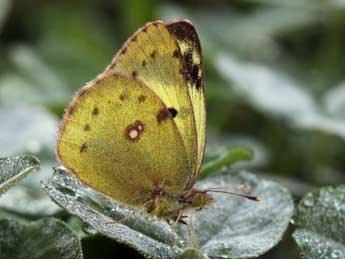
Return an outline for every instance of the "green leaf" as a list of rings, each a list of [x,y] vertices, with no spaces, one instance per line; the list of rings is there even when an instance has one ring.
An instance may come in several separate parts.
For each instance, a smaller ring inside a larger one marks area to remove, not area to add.
[[[256,257],[264,253],[269,250],[280,241],[293,213],[293,202],[288,191],[277,183],[265,180],[257,179],[254,175],[244,172],[237,174],[229,174],[226,171],[222,174],[218,174],[201,181],[198,187],[203,188],[228,185],[237,186],[243,184],[252,186],[252,191],[247,194],[259,196],[262,202],[255,202],[222,194],[214,194],[215,200],[215,204],[208,209],[200,212],[197,216],[194,221],[197,236],[205,254],[212,258],[245,258]]]
[[[137,250],[142,254],[150,258],[173,258],[174,254],[171,248],[172,240],[172,235],[171,230],[166,222],[150,219],[138,213],[123,224],[106,224],[106,222],[122,219],[132,211],[130,208],[117,204],[114,200],[107,198],[103,195],[87,187],[77,180],[69,173],[62,168],[56,168],[53,177],[43,182],[43,188],[57,204],[61,206],[71,213],[80,217],[88,226],[86,230],[95,234],[95,230],[119,242],[127,245]]]
[[[28,258],[33,259],[45,259],[49,258],[60,259],[82,259],[82,251],[80,242],[76,235],[72,232],[64,222],[53,218],[47,218],[28,224],[21,224],[13,220],[0,220],[0,246],[1,258],[7,258],[24,259]]]
[[[199,187],[203,189],[208,187],[237,186],[244,184],[252,186],[252,190],[248,195],[258,195],[263,201],[255,202],[222,194],[212,194],[216,201],[209,208],[193,214],[193,221],[201,253],[209,257],[222,258],[243,258],[256,257],[266,252],[278,243],[289,223],[293,210],[293,203],[288,190],[273,182],[258,179],[253,175],[248,173],[230,174],[223,172],[199,182]],[[77,215],[89,226],[88,230],[92,232],[97,231],[131,247],[135,249],[148,258],[176,258],[172,246],[172,234],[171,229],[165,221],[147,217],[143,214],[138,213],[122,224],[106,224],[106,222],[121,219],[130,213],[133,209],[118,204],[113,200],[87,187],[78,181],[69,173],[62,168],[57,168],[52,178],[43,182],[42,186],[55,202],[73,214]],[[176,251],[180,254],[190,245],[186,228],[183,224],[178,230],[177,244]]]
[[[0,209],[7,212],[11,212],[17,215],[25,216],[28,218],[35,218],[45,216],[49,216],[54,215],[62,209],[54,203],[46,193],[42,190],[40,182],[41,180],[51,176],[52,164],[44,162],[40,164],[40,168],[38,172],[36,172],[14,186],[0,197]],[[0,215],[0,219],[5,217]]]
[[[345,258],[345,186],[340,186],[336,188],[330,187],[322,188],[306,195],[300,202],[297,209],[296,219],[296,223],[299,228],[294,232],[293,237],[307,258],[320,259],[330,259]]]
[[[234,147],[236,148],[232,148],[226,152],[225,152],[220,156],[212,161],[211,161],[207,163],[203,167],[200,175],[200,179],[202,179],[219,170],[226,166],[230,166],[235,163],[241,161],[249,161],[253,159],[253,152],[249,149],[245,147]]]
[[[36,171],[39,167],[39,160],[32,156],[25,155],[23,156],[12,157],[4,158],[0,158],[0,195],[6,191],[16,183],[27,176],[31,172]]]

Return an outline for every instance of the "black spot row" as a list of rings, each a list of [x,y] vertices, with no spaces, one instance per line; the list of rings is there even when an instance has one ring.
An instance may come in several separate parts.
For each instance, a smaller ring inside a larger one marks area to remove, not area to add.
[[[82,153],[87,152],[88,146],[86,143],[83,143],[80,147],[80,153]]]
[[[94,116],[97,116],[99,113],[99,111],[97,107],[95,107],[92,112],[93,117]]]
[[[195,85],[196,88],[199,89],[201,88],[202,84],[201,78],[198,73],[201,68],[202,67],[198,64],[193,64],[192,49],[185,54],[183,56],[184,68],[186,72],[185,74],[186,78],[187,81],[192,83],[193,87]]]
[[[89,124],[85,124],[84,129],[84,131],[90,131],[90,129],[91,129]]]

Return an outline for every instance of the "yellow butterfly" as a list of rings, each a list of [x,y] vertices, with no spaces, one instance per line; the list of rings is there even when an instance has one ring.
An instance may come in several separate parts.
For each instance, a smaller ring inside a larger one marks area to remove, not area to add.
[[[56,150],[58,160],[72,173],[79,178],[82,182],[124,204],[145,209],[148,214],[163,218],[178,220],[184,211],[192,208],[199,209],[212,202],[212,198],[206,193],[210,190],[199,190],[193,187],[199,175],[204,155],[206,132],[206,117],[201,46],[195,29],[189,21],[180,20],[170,23],[157,21],[146,24],[131,36],[115,56],[112,62],[98,78],[86,85],[77,92],[65,113],[58,135]]]

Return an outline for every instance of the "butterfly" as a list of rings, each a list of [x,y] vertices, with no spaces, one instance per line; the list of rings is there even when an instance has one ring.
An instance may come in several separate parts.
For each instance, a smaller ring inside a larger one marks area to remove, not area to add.
[[[94,80],[88,83],[76,93],[63,118],[58,135],[56,149],[57,159],[66,169],[87,185],[123,204],[139,208],[144,208],[147,214],[161,218],[178,220],[185,211],[191,209],[200,209],[214,201],[208,192],[213,190],[199,190],[194,187],[199,175],[204,156],[206,135],[206,119],[204,77],[201,46],[198,35],[192,23],[186,20],[180,20],[169,23],[158,21],[147,23],[132,35],[124,44],[105,71]]]

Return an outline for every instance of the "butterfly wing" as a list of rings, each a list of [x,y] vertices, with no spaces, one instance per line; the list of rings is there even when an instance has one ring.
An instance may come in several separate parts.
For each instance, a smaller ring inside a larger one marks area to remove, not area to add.
[[[197,155],[197,144],[194,115],[188,90],[186,86],[180,50],[175,37],[169,31],[164,23],[160,21],[156,21],[145,25],[134,34],[123,46],[113,59],[112,63],[104,73],[109,73],[118,72],[134,76],[148,85],[152,91],[156,93],[163,102],[169,109],[170,114],[173,116],[178,129],[180,131],[186,150],[187,156],[190,166],[189,176],[191,180],[196,167]],[[161,113],[157,117],[164,118],[168,114]]]
[[[167,25],[168,30],[174,35],[177,40],[178,45],[182,58],[184,69],[183,68],[188,89],[192,104],[193,110],[195,117],[195,122],[198,146],[197,151],[197,161],[195,173],[193,179],[193,183],[195,182],[199,174],[205,151],[206,131],[206,114],[205,95],[203,75],[204,75],[202,59],[202,53],[200,41],[197,33],[193,25],[188,20],[181,20],[179,21],[173,22]]]
[[[133,205],[141,205],[150,198],[150,193],[157,184],[163,184],[167,192],[174,193],[182,193],[186,184],[189,179],[188,175],[189,167],[183,140],[172,117],[168,116],[163,120],[159,121],[156,115],[168,109],[151,89],[137,79],[118,74],[109,74],[90,83],[78,91],[66,112],[59,133],[56,152],[59,161],[70,171],[86,184],[99,191],[114,198],[120,202]]]

